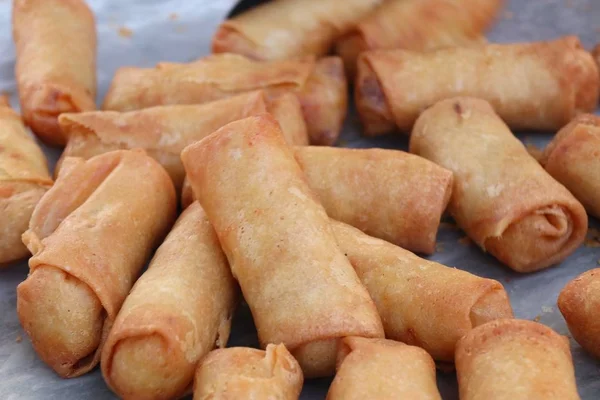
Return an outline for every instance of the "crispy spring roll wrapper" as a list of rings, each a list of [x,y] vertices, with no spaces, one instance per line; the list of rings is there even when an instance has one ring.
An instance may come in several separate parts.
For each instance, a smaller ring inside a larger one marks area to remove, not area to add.
[[[29,253],[22,241],[21,236],[27,229],[34,207],[43,195],[52,184],[44,154],[26,130],[19,115],[11,109],[6,96],[0,96],[0,267],[4,266],[13,261],[26,257]]]
[[[203,359],[196,371],[193,398],[197,400],[273,399],[280,400],[297,400],[302,389],[303,381],[302,371],[298,363],[283,344],[268,344],[265,350],[241,347],[214,350]]]
[[[261,89],[265,91],[269,98],[275,98],[283,93],[291,91],[296,94],[301,104],[311,144],[328,145],[334,144],[340,133],[347,110],[348,96],[342,61],[339,57],[326,57],[316,61],[312,59],[289,61],[257,62],[237,54],[216,54],[185,64],[163,63],[154,68],[121,68],[117,71],[103,105],[104,110],[128,111],[160,105],[177,104],[192,104],[203,103],[233,96],[245,92]]]
[[[331,224],[339,247],[349,259],[360,279],[375,302],[382,321],[387,338],[424,348],[436,361],[453,362],[455,344],[460,338],[475,327],[495,319],[512,318],[513,314],[508,296],[501,283],[495,280],[482,278],[464,271],[423,259],[406,250],[385,241],[368,236],[357,229],[343,223],[331,220]]]
[[[316,194],[330,217],[356,227],[371,235],[388,241],[415,252],[430,254],[434,252],[436,237],[441,218],[450,198],[452,187],[452,173],[423,158],[400,151],[377,149],[354,149],[306,146],[293,148],[294,154],[305,175],[308,185]],[[182,195],[183,208],[195,201],[189,181],[185,181]]]
[[[147,271],[141,276],[126,299],[109,334],[102,353],[101,363],[103,375],[107,383],[121,398],[170,399],[182,396],[192,381],[197,363],[215,347],[225,347],[230,333],[231,319],[237,296],[237,287],[215,233],[200,205],[196,202],[186,209],[154,256]]]
[[[172,223],[176,209],[175,191],[168,175],[160,165],[142,151],[117,151],[94,157],[86,161],[76,158],[67,159],[55,184],[43,197],[34,210],[28,230],[22,239],[34,256],[29,260],[30,274],[17,288],[17,312],[22,325],[39,356],[62,377],[74,377],[86,373],[98,363],[105,338],[126,296],[153,249],[160,241]]]
[[[262,4],[223,22],[217,30],[213,38],[212,49],[213,53],[235,53],[259,60],[279,60],[311,55],[321,56],[327,53],[336,39],[351,28],[363,17],[383,0],[348,0],[341,2],[337,0],[280,0]]]
[[[446,48],[427,52],[416,52],[404,50],[376,50],[363,53],[359,57],[355,92],[356,104],[366,135],[375,135],[398,129],[408,133],[421,112],[438,101],[455,96],[470,96],[484,99],[490,102],[500,117],[514,130],[558,130],[578,114],[594,110],[598,102],[599,71],[591,55],[583,49],[578,37],[568,36],[554,41],[513,44],[491,44],[479,46]]]
[[[60,115],[59,122],[63,132],[71,138],[60,159],[73,156],[88,159],[96,155],[119,149],[142,148],[165,168],[173,180],[177,191],[181,190],[185,173],[180,157],[181,151],[187,146],[207,136],[227,123],[253,115],[271,111],[281,126],[285,137],[289,144],[308,145],[308,137],[297,97],[288,92],[274,100],[268,100],[262,92],[258,91],[199,105],[183,105],[159,106],[127,112],[105,111],[66,114]],[[60,169],[60,160],[56,169]]]
[[[567,323],[569,330],[577,342],[587,351],[596,357],[600,359],[600,320],[598,316],[600,313],[600,267],[586,272],[573,280],[566,285],[560,293],[558,300],[558,306]]]
[[[600,117],[590,114],[581,114],[560,130],[544,151],[541,161],[547,172],[566,187],[585,207],[590,214],[600,218]]]
[[[94,15],[83,0],[13,0],[13,35],[16,47],[16,75],[22,112],[25,121],[44,142],[55,145],[64,145],[68,141],[59,128],[57,118],[62,113],[95,110],[96,78],[96,33]]]
[[[595,61],[599,68],[600,68],[600,43],[594,47],[592,51],[592,55]]]
[[[269,343],[283,343],[298,360],[306,377],[333,375],[338,339],[347,336],[383,337],[383,329],[375,305],[350,264],[336,244],[326,212],[308,186],[290,148],[286,145],[277,123],[270,115],[264,114],[231,123],[201,141],[187,147],[182,153],[182,160],[194,191],[212,223],[252,313],[262,348]]]
[[[473,330],[458,342],[456,350],[456,368],[458,379],[460,400],[486,399],[503,400],[529,400],[533,399],[556,400],[579,400],[575,380],[574,369],[568,339],[558,334],[548,327],[533,321],[510,319],[490,322]]]
[[[441,400],[436,381],[436,369],[434,361],[428,353],[423,349],[395,341],[383,339],[370,339],[358,337],[347,337],[342,340],[338,352],[336,375],[328,391],[327,400],[361,400],[365,399],[376,400],[399,399],[424,400]]]
[[[475,243],[517,272],[529,272],[545,268],[561,261],[574,251],[584,240],[587,230],[587,216],[583,207],[564,186],[554,180],[535,159],[529,155],[524,145],[518,140],[486,101],[481,99],[458,97],[441,101],[423,112],[416,123],[411,136],[410,151],[454,171],[454,187],[448,209],[459,225]]]
[[[370,13],[344,35],[340,39],[336,44],[336,52],[343,58],[348,77],[355,77],[357,58],[360,53],[368,50],[400,48],[417,51],[426,51],[442,47],[475,45],[485,43],[484,32],[492,23],[503,4],[503,0],[388,0]]]

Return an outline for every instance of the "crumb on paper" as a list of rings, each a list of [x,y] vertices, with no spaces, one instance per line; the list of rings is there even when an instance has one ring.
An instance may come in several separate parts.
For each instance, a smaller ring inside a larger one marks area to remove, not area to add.
[[[541,315],[537,315],[533,320],[535,322],[539,322],[541,319]]]
[[[435,249],[436,252],[443,252],[444,250],[444,243],[437,243]]]
[[[175,32],[179,33],[183,33],[186,32],[187,28],[185,25],[177,25],[175,28]]]
[[[15,340],[16,343],[21,343],[23,339],[22,336],[23,335],[18,335]]]
[[[538,161],[540,161],[542,157],[543,153],[543,151],[532,143],[526,143],[526,148],[528,152],[532,157]]]
[[[542,306],[541,309],[542,307],[542,312],[545,313],[552,313],[554,311],[553,307],[549,306]]]
[[[129,38],[133,36],[133,31],[130,29],[124,26],[120,26],[122,27],[119,27],[118,32],[119,36],[126,38]]]
[[[169,15],[169,19],[173,21],[177,20],[179,17],[177,13],[172,13],[170,14]]]
[[[512,278],[506,278],[504,279],[506,283],[510,283],[512,280]]]
[[[514,13],[510,11],[506,11],[504,14],[504,18],[508,20],[509,20],[513,19],[514,15]]]
[[[585,239],[584,244],[586,247],[595,248],[600,248],[600,230],[599,230],[595,228],[589,228]]]
[[[459,243],[466,246],[470,246],[472,243],[471,239],[467,236],[464,236],[458,240]]]

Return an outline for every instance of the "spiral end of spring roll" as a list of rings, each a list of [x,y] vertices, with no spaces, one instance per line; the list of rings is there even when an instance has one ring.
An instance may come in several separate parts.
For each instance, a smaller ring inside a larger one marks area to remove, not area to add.
[[[275,58],[270,58],[265,54],[261,54],[255,43],[253,43],[231,24],[226,21],[221,24],[215,33],[212,40],[212,53],[233,53],[242,55],[255,60],[260,60],[277,59]]]
[[[363,53],[358,59],[357,68],[357,75],[355,83],[355,102],[363,128],[363,132],[369,136],[375,136],[387,133],[395,129],[395,125],[393,116],[382,87],[374,71],[368,62],[367,53]]]
[[[63,378],[77,377],[91,370],[99,361],[99,351],[105,331],[105,312],[99,300],[88,286],[78,279],[52,266],[39,265],[17,289],[17,312],[22,325],[29,336],[38,355]]]
[[[494,288],[480,297],[473,306],[470,312],[470,318],[473,328],[494,320],[503,319],[510,319],[514,317],[512,308],[507,293],[501,285],[497,288]]]

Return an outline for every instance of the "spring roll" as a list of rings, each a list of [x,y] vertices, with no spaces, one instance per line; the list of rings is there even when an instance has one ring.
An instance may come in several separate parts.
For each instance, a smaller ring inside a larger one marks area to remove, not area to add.
[[[161,166],[141,150],[110,152],[87,160],[72,158],[67,159],[54,185],[43,197],[34,210],[28,230],[23,234],[23,241],[33,255],[29,262],[30,274],[17,288],[17,312],[21,323],[39,356],[62,377],[76,377],[89,371],[98,363],[103,343],[122,304],[138,274],[152,251],[169,228],[176,210],[176,201],[174,188],[168,175]]]
[[[350,29],[364,16],[383,0],[347,0],[343,2],[336,0],[279,0],[264,3],[225,21],[218,28],[213,38],[212,45],[212,53],[236,53],[258,60],[281,60],[311,55],[321,56],[327,53],[336,39]]]
[[[452,173],[422,158],[401,151],[377,149],[354,149],[306,146],[293,148],[296,160],[302,168],[309,186],[316,194],[330,217],[356,227],[371,235],[388,241],[415,252],[430,254],[434,252],[436,237],[441,218],[450,198],[452,186]],[[182,194],[182,204],[184,209],[195,200],[190,185],[186,181]]]
[[[579,400],[575,380],[574,369],[568,339],[558,334],[548,327],[531,321],[513,319],[493,321],[474,329],[458,342],[456,350],[456,368],[461,400],[489,399],[500,400]]]
[[[283,343],[298,360],[306,377],[333,375],[338,339],[347,336],[383,337],[383,329],[373,301],[359,280],[350,263],[336,245],[327,214],[307,184],[290,148],[286,145],[277,123],[270,115],[264,114],[230,123],[201,141],[187,147],[182,153],[182,160],[194,192],[198,197],[216,231],[235,277],[238,281],[252,313],[262,348],[271,343]]]
[[[240,347],[214,350],[204,358],[196,371],[193,398],[199,400],[271,399],[282,400],[298,400],[303,384],[303,377],[301,369],[297,362],[283,344],[268,344],[265,350]]]
[[[160,105],[204,103],[259,89],[264,89],[269,98],[275,98],[283,93],[292,92],[298,96],[306,123],[311,144],[330,145],[337,141],[347,110],[348,96],[342,61],[337,57],[327,57],[316,61],[312,59],[291,61],[257,62],[236,54],[219,54],[209,56],[187,64],[160,64],[155,68],[148,69],[127,67],[119,69],[112,82],[103,105],[104,110],[128,111]]]
[[[599,68],[600,68],[600,43],[594,47],[592,51],[592,55],[595,61]]]
[[[566,285],[560,293],[558,300],[558,306],[567,323],[569,330],[575,339],[583,348],[594,356],[600,359],[600,320],[597,315],[600,315],[600,267],[586,272],[573,280]]]
[[[544,130],[558,130],[578,114],[594,110],[598,101],[599,71],[590,54],[583,49],[578,37],[568,36],[554,41],[512,44],[492,44],[481,46],[446,48],[423,53],[404,50],[376,50],[363,53],[359,57],[355,92],[356,104],[366,135],[382,134],[397,128],[408,133],[421,112],[440,100],[456,96],[470,96],[484,99],[490,102],[500,117],[513,129]]]
[[[378,49],[390,49],[399,48],[417,51],[426,51],[442,47],[475,45],[485,43],[484,32],[492,23],[503,4],[503,0],[389,0],[374,10],[340,38],[336,45],[336,52],[343,58],[348,77],[354,77],[356,72],[356,64],[358,56],[361,52]]]
[[[236,301],[237,288],[215,233],[200,205],[196,202],[184,211],[162,245],[158,249],[147,270],[136,283],[124,303],[107,338],[101,357],[102,372],[106,382],[120,398],[169,399],[182,397],[192,382],[196,364],[215,347],[223,348],[227,343],[231,325],[231,318]]]
[[[59,119],[62,131],[71,138],[60,159],[73,156],[88,159],[96,155],[119,149],[142,148],[165,168],[173,180],[177,191],[181,190],[185,174],[180,158],[180,153],[186,146],[203,138],[228,123],[248,116],[271,111],[280,124],[286,140],[291,144],[307,145],[308,141],[305,125],[297,98],[289,92],[272,101],[268,101],[262,92],[257,91],[200,105],[183,105],[161,106],[128,112],[102,111],[62,114]]]
[[[6,96],[0,96],[0,267],[5,266],[9,263],[26,257],[30,253],[22,242],[21,236],[27,229],[31,215],[36,204],[52,184],[44,154],[26,130],[19,115],[11,109]]]
[[[374,400],[400,399],[421,400],[442,400],[437,388],[435,364],[430,355],[422,349],[391,340],[381,339],[369,339],[357,337],[346,337],[341,342],[337,362],[337,373],[328,391],[327,400],[361,400],[365,399]]]
[[[560,130],[544,151],[541,161],[547,172],[566,187],[585,207],[590,214],[600,218],[600,117],[590,114],[581,114]]]
[[[412,345],[424,348],[436,361],[453,362],[455,343],[473,328],[492,320],[513,317],[512,309],[506,292],[501,283],[495,280],[482,278],[464,271],[423,259],[406,250],[379,239],[373,238],[341,222],[330,221],[339,247],[349,259],[360,279],[375,302],[383,323],[386,337]]]
[[[583,207],[564,186],[554,180],[528,152],[523,144],[514,136],[489,103],[480,99],[459,97],[440,101],[422,113],[415,125],[410,142],[410,151],[454,171],[454,187],[448,209],[458,224],[477,245],[514,270],[520,272],[529,272],[543,269],[563,260],[583,242],[587,231],[587,216]]]
[[[13,0],[13,12],[12,16],[13,32],[17,55],[15,72],[23,118],[40,139],[49,144],[56,145],[65,145],[67,139],[59,128],[57,118],[62,113],[95,110],[96,80],[96,32],[94,16],[92,12],[83,0]]]

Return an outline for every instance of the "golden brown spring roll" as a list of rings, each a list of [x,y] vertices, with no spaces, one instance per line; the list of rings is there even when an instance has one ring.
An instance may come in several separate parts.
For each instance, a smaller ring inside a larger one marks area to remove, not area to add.
[[[579,400],[575,381],[574,368],[567,338],[558,334],[548,327],[532,321],[512,319],[493,321],[474,329],[458,342],[456,350],[456,369],[458,377],[460,400],[486,399],[503,400]]]
[[[320,56],[327,53],[336,39],[351,28],[364,16],[383,0],[348,0],[341,2],[337,0],[279,0],[264,3],[225,21],[218,28],[213,38],[212,49],[213,53],[235,53],[259,60],[279,60],[311,55]]]
[[[169,176],[159,164],[140,150],[132,151],[115,151],[94,157],[86,161],[76,158],[67,159],[54,185],[43,197],[34,210],[28,231],[23,234],[23,241],[32,253],[29,277],[17,287],[17,312],[22,325],[39,356],[62,377],[74,377],[86,373],[98,363],[103,343],[124,300],[154,247],[158,244],[170,226],[176,210],[175,190]]]
[[[334,373],[338,339],[347,336],[383,337],[383,329],[375,305],[343,253],[337,247],[326,212],[308,186],[290,148],[286,145],[277,123],[270,115],[264,114],[230,123],[201,141],[187,147],[182,153],[182,160],[194,191],[213,225],[252,313],[262,348],[269,343],[283,343],[298,360],[306,377],[326,376]]]
[[[128,112],[100,111],[82,113],[64,114],[60,116],[59,123],[64,133],[71,138],[60,159],[73,156],[86,159],[99,154],[119,149],[142,148],[165,168],[173,180],[177,191],[181,190],[185,174],[180,158],[181,151],[188,145],[197,141],[210,134],[227,123],[249,116],[270,111],[276,117],[282,128],[285,137],[289,144],[308,145],[306,126],[301,113],[297,98],[288,92],[274,101],[268,101],[262,92],[257,91],[200,105],[184,105],[160,106]]]
[[[236,54],[215,54],[187,64],[160,64],[156,67],[148,69],[128,67],[117,71],[103,105],[104,110],[128,111],[160,105],[203,103],[233,96],[245,92],[261,89],[265,90],[268,97],[273,98],[290,91],[296,94],[301,104],[311,144],[330,145],[334,143],[339,135],[347,110],[347,90],[342,61],[339,57],[326,57],[317,61],[312,60],[257,62]]]
[[[11,109],[6,96],[0,96],[0,267],[4,266],[13,261],[26,257],[30,253],[22,242],[21,236],[27,229],[31,215],[36,204],[52,184],[44,154],[26,130],[19,115]]]
[[[194,400],[232,400],[255,399],[298,400],[303,384],[303,377],[301,369],[297,362],[283,344],[268,344],[265,351],[257,349],[241,347],[214,350],[205,357],[196,370],[193,396]]]
[[[422,400],[441,400],[436,381],[436,370],[435,364],[430,355],[423,349],[395,341],[383,339],[370,339],[358,337],[346,337],[341,342],[337,362],[337,373],[328,391],[327,400],[378,400],[399,399]]]
[[[590,214],[600,218],[600,117],[590,114],[581,114],[560,130],[544,151],[541,161],[547,172],[566,187],[585,207]]]
[[[408,132],[422,111],[438,101],[455,96],[470,96],[484,99],[490,102],[500,117],[513,129],[557,130],[581,112],[594,110],[598,101],[599,71],[590,54],[583,49],[578,37],[568,36],[554,41],[513,44],[491,44],[480,46],[446,48],[428,52],[415,52],[404,50],[376,50],[362,53],[358,61],[358,70],[355,88],[356,104],[366,135],[375,135],[388,132],[396,128]]]
[[[101,357],[102,372],[106,382],[122,399],[170,399],[182,396],[191,383],[197,363],[215,347],[225,347],[230,333],[231,319],[237,296],[237,287],[215,233],[200,205],[196,202],[186,209],[154,256],[147,271],[141,276],[126,299],[107,338]]]
[[[558,306],[567,323],[569,330],[577,342],[587,351],[596,357],[600,359],[600,320],[597,315],[600,315],[600,267],[586,272],[573,280],[566,285],[560,293],[558,300]]]
[[[22,112],[25,121],[44,142],[55,145],[64,145],[68,141],[58,126],[57,118],[62,113],[95,110],[96,80],[96,33],[94,15],[83,0],[13,0],[13,35],[16,47],[16,75]]]
[[[595,61],[599,68],[600,70],[600,43],[594,47],[592,51],[592,55]]]
[[[464,271],[420,258],[408,251],[379,239],[373,238],[341,222],[330,221],[339,247],[349,259],[360,279],[375,302],[382,321],[387,338],[424,348],[436,361],[453,362],[455,343],[473,328],[489,321],[502,318],[513,318],[512,309],[506,292],[500,282],[490,279],[482,278]]]
[[[309,186],[316,194],[330,217],[356,227],[371,235],[391,242],[414,252],[430,254],[434,252],[437,233],[441,218],[450,198],[452,186],[452,173],[427,160],[401,151],[377,149],[353,149],[309,146],[293,148],[294,154],[305,175]],[[186,183],[182,195],[182,204],[184,208],[192,202],[194,198],[190,185]]]
[[[587,216],[583,207],[566,188],[554,180],[533,157],[529,155],[524,145],[518,140],[485,100],[460,97],[440,101],[422,113],[414,127],[410,143],[410,151],[454,171],[454,187],[448,209],[459,225],[475,243],[517,272],[529,272],[545,268],[561,261],[574,251],[584,240],[587,230]]]
[[[348,78],[355,76],[358,55],[367,50],[400,48],[417,51],[425,51],[443,47],[473,45],[485,43],[484,32],[492,23],[503,4],[503,0],[389,0],[371,12],[344,35],[340,39],[336,44],[336,52],[343,58]]]

